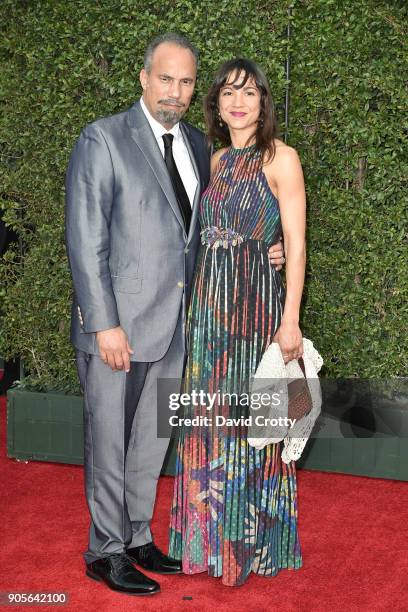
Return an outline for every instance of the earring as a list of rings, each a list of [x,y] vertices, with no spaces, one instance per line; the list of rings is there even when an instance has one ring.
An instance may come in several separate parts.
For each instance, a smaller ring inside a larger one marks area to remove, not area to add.
[[[219,111],[218,112],[218,117],[219,127],[221,127],[222,128],[224,124]]]

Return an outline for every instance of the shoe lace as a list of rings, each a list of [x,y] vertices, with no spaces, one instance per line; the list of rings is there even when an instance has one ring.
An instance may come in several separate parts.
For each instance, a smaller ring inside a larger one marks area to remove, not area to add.
[[[147,559],[156,549],[156,545],[152,542],[148,542],[150,543],[145,544],[140,550],[139,554],[142,559]]]
[[[121,570],[129,567],[130,565],[133,569],[133,567],[128,558],[125,554],[121,553],[116,553],[118,554],[113,554],[109,557],[113,567],[116,571],[121,571]]]

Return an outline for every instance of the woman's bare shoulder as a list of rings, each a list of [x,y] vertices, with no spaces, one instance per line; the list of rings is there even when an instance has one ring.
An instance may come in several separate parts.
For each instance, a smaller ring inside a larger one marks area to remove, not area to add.
[[[214,152],[211,158],[211,174],[213,174],[218,163],[222,155],[226,152],[227,148],[228,147],[224,147]]]
[[[223,154],[224,153],[227,151],[228,147],[223,147],[214,152],[211,158],[211,161],[219,162],[218,161]]]
[[[287,144],[281,140],[274,138],[275,150],[275,154],[273,160],[266,162],[265,167],[270,166],[277,166],[291,164],[299,162],[299,157],[297,152],[295,148]]]
[[[274,141],[276,149],[276,153],[282,156],[282,155],[286,156],[297,155],[297,152],[295,148],[287,144],[283,141],[278,139],[274,139]]]

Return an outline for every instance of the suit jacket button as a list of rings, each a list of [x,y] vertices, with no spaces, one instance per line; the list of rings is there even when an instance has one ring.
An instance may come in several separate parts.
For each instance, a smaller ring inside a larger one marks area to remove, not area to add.
[[[183,288],[184,286],[184,285],[183,281],[179,281],[177,284],[177,285],[179,288]]]

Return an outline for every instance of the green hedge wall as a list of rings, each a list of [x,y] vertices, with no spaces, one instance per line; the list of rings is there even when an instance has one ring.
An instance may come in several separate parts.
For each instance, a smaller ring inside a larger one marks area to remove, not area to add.
[[[82,127],[88,122],[129,107],[140,93],[138,78],[146,42],[159,31],[178,30],[187,35],[202,51],[198,85],[188,119],[202,128],[202,98],[219,63],[238,54],[250,57],[261,63],[270,80],[281,123],[284,119],[286,36],[289,3],[279,1],[189,0],[154,2],[150,0],[80,0],[69,2],[58,0],[3,0],[0,9],[3,30],[0,42],[0,95],[2,111],[0,122],[0,205],[7,222],[20,233],[25,248],[21,258],[17,248],[4,256],[1,269],[1,309],[0,352],[3,356],[22,355],[30,375],[25,383],[35,388],[78,391],[73,352],[68,340],[71,285],[63,238],[64,174],[71,148]],[[408,106],[403,74],[407,59],[406,31],[408,10],[404,3],[368,0],[307,0],[293,3],[291,51],[292,60],[289,143],[298,150],[304,168],[308,199],[308,266],[302,322],[303,333],[312,338],[325,358],[327,376],[403,376],[407,366],[406,329],[408,286],[406,258],[407,204],[404,191],[407,173],[407,131],[402,124],[402,110]]]
[[[408,126],[402,123],[408,106],[407,83],[407,28],[408,5],[404,2],[312,0],[299,9],[294,23],[291,122],[290,141],[300,152],[306,178],[309,211],[308,224],[308,243],[309,257],[303,327],[325,356],[328,375],[387,378],[393,376],[408,376],[408,260],[407,256],[408,208],[407,188],[408,166]]]

